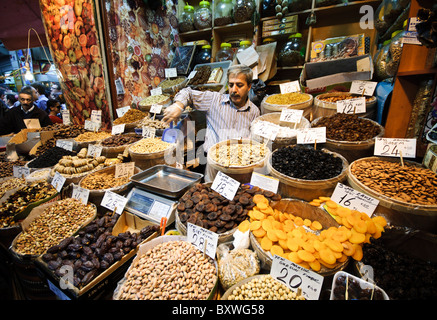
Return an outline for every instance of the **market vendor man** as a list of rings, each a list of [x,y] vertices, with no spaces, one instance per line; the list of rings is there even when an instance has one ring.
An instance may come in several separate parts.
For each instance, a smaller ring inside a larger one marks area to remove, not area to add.
[[[27,127],[24,120],[29,119],[38,119],[41,127],[43,127],[53,124],[49,117],[47,113],[39,108],[34,104],[35,99],[34,95],[33,88],[29,86],[25,86],[20,90],[19,95],[19,100],[20,104],[10,109],[6,115],[0,119],[0,135],[4,135],[12,133],[19,133],[22,129],[26,129]]]
[[[163,122],[169,123],[172,121],[177,121],[186,107],[191,106],[197,110],[206,112],[206,132],[203,147],[205,154],[215,143],[228,139],[233,139],[248,138],[250,135],[250,126],[253,120],[260,115],[259,108],[249,100],[249,93],[251,88],[253,73],[249,67],[244,65],[234,65],[228,68],[227,73],[229,94],[222,94],[218,92],[194,90],[190,88],[185,88],[181,90],[175,95],[173,104],[164,110]],[[206,169],[205,177],[205,181],[210,181],[208,174],[208,169]]]

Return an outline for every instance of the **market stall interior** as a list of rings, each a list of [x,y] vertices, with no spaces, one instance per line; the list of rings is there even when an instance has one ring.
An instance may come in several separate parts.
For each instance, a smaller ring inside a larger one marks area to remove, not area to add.
[[[406,0],[319,1],[229,0],[202,1],[46,0],[36,6],[38,25],[26,26],[26,44],[12,40],[9,33],[0,31],[0,39],[10,53],[12,72],[1,76],[6,92],[17,93],[26,85],[45,83],[48,97],[59,99],[61,123],[43,126],[20,110],[23,99],[3,113],[21,111],[25,129],[0,136],[0,300],[433,300],[437,298],[437,119],[436,86],[437,62],[435,28],[437,9],[432,1]],[[47,81],[48,71],[43,64],[55,69],[56,81]],[[34,70],[34,80],[25,77],[25,72]],[[53,83],[62,93],[47,90]],[[43,98],[34,96],[35,109]],[[168,114],[179,114],[167,122]]]

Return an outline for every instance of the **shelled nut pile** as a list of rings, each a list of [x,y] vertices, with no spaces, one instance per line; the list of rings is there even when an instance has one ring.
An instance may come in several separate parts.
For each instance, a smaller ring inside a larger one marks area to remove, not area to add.
[[[112,134],[109,132],[102,131],[98,132],[93,132],[89,131],[84,133],[83,133],[74,138],[75,141],[78,142],[90,142],[102,140],[111,136]]]
[[[234,289],[228,297],[229,300],[306,300],[303,296],[298,293],[294,292],[285,285],[276,280],[269,275],[268,275],[257,278],[255,278],[246,283],[241,285]]]
[[[101,190],[113,188],[124,185],[130,181],[130,177],[126,176],[115,178],[115,172],[102,172],[98,171],[88,175],[81,181],[80,186],[83,188],[91,190]]]
[[[46,181],[38,181],[25,186],[19,189],[9,197],[6,201],[1,204],[0,209],[0,228],[5,228],[14,225],[14,216],[22,211],[29,205],[34,202],[40,201],[49,198],[53,196],[57,193],[56,189],[50,184]]]
[[[207,299],[215,285],[217,278],[217,271],[212,259],[201,252],[191,243],[184,241],[170,241],[159,244],[137,258],[133,263],[131,267],[126,274],[125,281],[119,290],[118,297],[121,300],[200,300]]]
[[[136,122],[141,120],[146,117],[147,117],[148,114],[140,110],[131,108],[121,117],[114,120],[113,123],[115,125],[124,124],[128,124]]]
[[[21,254],[39,255],[44,253],[47,249],[73,234],[88,220],[92,218],[96,213],[95,207],[91,205],[85,205],[78,199],[68,198],[57,202],[47,208],[34,220],[30,223],[28,227],[17,237],[15,245],[15,251]]]
[[[0,178],[9,177],[13,175],[13,166],[23,166],[28,162],[20,160],[15,160],[17,161],[1,161],[0,164]]]
[[[383,195],[396,200],[414,204],[425,205],[437,205],[437,176],[432,170],[425,168],[408,164],[403,165],[399,162],[394,162],[382,160],[371,160],[369,159],[356,162],[352,164],[350,169],[352,174],[362,183],[369,188]]]
[[[8,191],[13,189],[22,187],[26,185],[26,180],[23,178],[10,178],[12,179],[8,179],[0,183],[0,198]]]
[[[255,144],[247,143],[239,143],[237,144],[229,144],[231,145],[222,144],[214,148],[210,149],[210,155],[212,159],[221,165],[228,167],[233,166],[246,166],[254,164],[259,162],[267,156],[268,150],[267,146],[262,144],[254,143]]]
[[[131,152],[140,153],[151,153],[160,152],[170,148],[172,145],[169,143],[164,141],[159,138],[144,138],[146,139],[142,139],[131,146],[129,149]]]

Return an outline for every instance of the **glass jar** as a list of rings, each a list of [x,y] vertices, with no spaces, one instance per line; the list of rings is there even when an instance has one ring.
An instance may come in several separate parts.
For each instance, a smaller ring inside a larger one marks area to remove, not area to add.
[[[196,64],[201,64],[210,63],[211,61],[212,56],[211,53],[211,45],[203,45],[196,57]]]
[[[278,55],[278,62],[280,66],[284,67],[288,67],[299,66],[303,64],[304,60],[304,48],[302,45],[302,34],[297,33],[289,36],[288,40],[284,46],[280,51]]]
[[[389,55],[387,64],[386,69],[388,76],[392,77],[396,74],[400,61],[402,53],[403,47],[403,38],[405,34],[405,29],[404,30],[398,30],[392,33],[392,38],[389,45]],[[403,26],[406,28],[408,22],[409,21],[405,20]]]
[[[255,12],[256,6],[254,1],[252,0],[236,0],[233,10],[233,17],[234,21],[238,23],[239,22],[250,21],[254,12]]]
[[[237,53],[243,51],[251,46],[251,41],[245,40],[241,41],[240,40],[238,51],[237,49]]]
[[[390,77],[387,73],[386,67],[389,55],[389,48],[390,40],[386,40],[382,45],[382,46],[378,51],[375,58],[375,77],[377,81],[382,81]]]
[[[312,1],[310,0],[289,0],[288,3],[288,11],[292,13],[295,12],[306,10],[311,8],[312,4]]]
[[[212,27],[212,13],[210,7],[210,3],[207,1],[201,1],[198,8],[194,11],[194,25],[197,30],[207,29]]]
[[[221,26],[230,24],[233,22],[232,15],[232,11],[233,7],[232,0],[220,0],[217,5],[215,9],[214,16],[214,26]]]
[[[401,13],[402,13],[403,9],[399,1],[400,0],[383,0],[381,4],[378,7],[375,13],[375,19],[374,17],[375,24],[375,28],[380,35],[384,34],[394,23]]]
[[[217,53],[215,59],[216,62],[231,60],[232,62],[234,54],[234,53],[232,49],[232,45],[229,43],[221,43],[220,49]]]
[[[194,7],[189,5],[185,5],[187,6],[184,6],[184,10],[181,14],[179,21],[179,28],[180,32],[186,32],[194,30],[194,23],[193,25],[194,19]]]

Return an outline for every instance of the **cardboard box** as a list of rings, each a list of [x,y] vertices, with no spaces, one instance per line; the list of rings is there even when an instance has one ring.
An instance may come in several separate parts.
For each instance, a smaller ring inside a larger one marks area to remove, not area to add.
[[[333,86],[341,86],[349,89],[353,80],[371,80],[373,76],[373,65],[371,55],[363,55],[349,58],[334,60],[319,62],[310,62],[305,64],[300,77],[300,83],[305,93],[316,93],[318,94],[330,91]]]
[[[356,34],[356,35],[328,38],[324,40],[320,40],[312,42],[311,46],[310,59],[311,62],[320,61],[324,61],[336,59],[348,58],[354,56],[359,56],[365,54],[365,34]]]
[[[141,245],[155,238],[158,234],[155,232],[140,244],[138,244],[137,248],[132,250],[121,259],[113,264],[107,269],[91,281],[90,283],[80,290],[70,284],[66,289],[60,287],[60,280],[47,266],[41,257],[37,258],[35,263],[38,268],[44,275],[47,279],[50,288],[60,299],[71,300],[86,300],[95,299],[109,293],[111,295],[117,284],[121,280]],[[148,225],[157,225],[152,222],[143,219],[124,211],[117,221],[113,228],[112,235],[118,235],[119,233],[129,231],[134,232],[138,232],[144,227]]]

